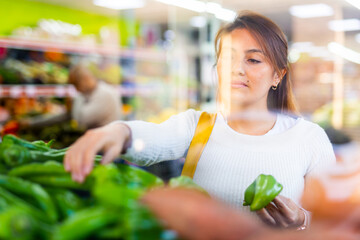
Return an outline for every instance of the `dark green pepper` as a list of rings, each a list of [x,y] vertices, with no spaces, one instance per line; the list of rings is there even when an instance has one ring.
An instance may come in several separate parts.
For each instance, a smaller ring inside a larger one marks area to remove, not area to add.
[[[31,163],[19,166],[11,169],[8,173],[9,176],[13,176],[25,178],[33,176],[54,175],[59,175],[68,174],[65,170],[63,164],[53,161],[48,161],[44,163]]]
[[[31,176],[27,177],[27,180],[40,184],[47,187],[57,187],[69,189],[80,190],[90,190],[91,186],[92,186],[92,182],[91,178],[87,177],[85,182],[84,183],[80,183],[73,181],[70,174],[62,175],[50,175],[46,176],[46,175],[35,176]]]
[[[27,181],[20,178],[2,175],[0,175],[0,186],[20,196],[30,197],[35,201],[39,208],[43,210],[47,215],[51,221],[55,222],[58,218],[58,215],[55,206],[47,192],[38,184]]]
[[[41,140],[39,140],[31,142],[33,144],[39,146],[43,146],[49,148],[51,148],[52,144],[56,141],[53,139],[51,140],[47,143]]]
[[[142,239],[153,240],[157,240],[161,239],[161,236],[163,231],[163,227],[161,224],[147,208],[137,202],[136,204],[129,206],[125,211],[124,221],[125,235],[125,239],[130,240],[137,240]]]
[[[0,162],[4,163],[6,166],[13,167],[32,162],[44,162],[52,160],[52,161],[63,162],[64,157],[66,153],[67,149],[63,149],[57,150],[52,149],[47,146],[43,146],[43,144],[34,144],[30,142],[23,140],[12,135],[6,135],[0,145]],[[102,157],[100,156],[96,156],[95,161],[99,162]]]
[[[35,220],[32,216],[18,208],[13,206],[0,213],[0,239],[10,239],[29,240],[34,239],[36,231],[36,226]]]
[[[4,144],[8,144],[21,146],[26,148],[30,150],[43,151],[45,152],[51,150],[49,147],[48,145],[47,147],[45,142],[45,147],[43,144],[39,144],[39,142],[37,142],[33,143],[22,139],[10,134],[7,135],[5,135],[2,139],[2,145]]]
[[[243,206],[250,205],[250,211],[256,211],[261,209],[268,205],[282,190],[283,186],[279,183],[276,180],[272,175],[268,175],[260,174],[256,179],[246,190],[244,196],[244,201]]]
[[[75,212],[79,211],[79,210],[84,208],[85,205],[83,201],[76,194],[69,190],[56,188],[49,188],[45,189],[47,190],[53,199],[58,209],[62,219],[65,219],[75,214]]]
[[[103,206],[98,206],[90,208],[84,209],[77,212],[71,217],[65,220],[62,224],[58,226],[53,235],[53,240],[62,240],[83,239],[92,235],[99,230],[114,223],[118,220],[120,213],[111,209],[104,208]]]
[[[120,172],[122,177],[128,182],[140,184],[142,186],[147,188],[152,187],[163,186],[164,182],[158,177],[144,170],[137,167],[132,166],[124,164],[117,164],[117,167]]]
[[[54,222],[50,220],[48,216],[47,216],[41,211],[37,208],[33,206],[28,204],[28,203],[16,196],[10,192],[1,187],[0,188],[0,198],[1,198],[6,201],[7,204],[16,206],[18,208],[27,213],[31,215],[37,219],[42,221],[43,222],[47,223]]]

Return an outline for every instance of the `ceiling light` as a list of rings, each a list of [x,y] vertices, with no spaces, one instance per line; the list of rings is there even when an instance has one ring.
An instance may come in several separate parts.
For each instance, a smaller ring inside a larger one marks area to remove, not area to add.
[[[360,53],[359,53],[340,44],[335,42],[332,42],[328,44],[328,47],[329,51],[347,60],[355,63],[360,64]]]
[[[360,30],[360,22],[359,20],[354,18],[354,19],[335,20],[330,21],[328,24],[329,29],[330,29],[334,31],[353,31]]]
[[[355,7],[359,9],[360,9],[360,0],[346,0],[346,1]]]
[[[219,20],[227,21],[229,22],[234,21],[235,18],[237,14],[233,11],[228,9],[222,8],[220,9],[219,9],[214,13],[216,18],[221,19]]]
[[[190,22],[191,26],[195,27],[200,28],[204,27],[206,24],[206,18],[202,16],[194,16],[196,17],[192,17],[190,20]]]
[[[289,10],[290,14],[296,17],[301,18],[312,18],[319,17],[330,16],[334,14],[334,11],[332,7],[326,4],[316,4],[300,5],[296,5],[292,6]]]
[[[236,16],[236,12],[233,11],[229,9],[223,8],[220,4],[212,2],[207,2],[207,3],[197,0],[156,0],[159,2],[179,7],[193,11],[200,13],[205,12],[207,12],[215,15],[215,17],[221,20],[226,21],[233,21]]]
[[[187,9],[192,11],[199,12],[204,12],[205,10],[206,5],[204,2],[196,0],[158,0],[156,1],[164,3],[166,4],[175,6]]]
[[[294,49],[300,52],[311,52],[313,50],[314,46],[315,45],[311,42],[295,42],[291,44],[291,49]]]
[[[129,9],[140,8],[145,6],[145,1],[143,0],[130,0],[132,1],[126,0],[93,0],[94,5],[118,10],[123,9]]]
[[[216,14],[217,11],[223,7],[220,4],[212,2],[207,2],[206,5],[206,12],[214,14]]]

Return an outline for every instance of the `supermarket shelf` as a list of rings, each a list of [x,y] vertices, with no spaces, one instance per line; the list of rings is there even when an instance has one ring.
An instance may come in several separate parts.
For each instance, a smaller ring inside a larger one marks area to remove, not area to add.
[[[76,54],[86,55],[93,54],[108,57],[134,58],[141,60],[162,61],[166,61],[166,52],[161,50],[142,48],[130,49],[120,48],[116,46],[109,47],[98,45],[87,45],[82,43],[62,42],[64,41],[37,40],[33,39],[33,40],[17,38],[0,38],[0,47],[18,49],[40,51],[63,52],[63,53]]]
[[[3,97],[17,98],[22,97],[31,97],[29,98],[38,97],[72,97],[76,96],[77,92],[73,85],[0,85],[0,98]],[[147,86],[123,86],[119,85],[115,86],[119,92],[123,97],[140,96],[149,96],[155,94],[157,90],[155,87]]]

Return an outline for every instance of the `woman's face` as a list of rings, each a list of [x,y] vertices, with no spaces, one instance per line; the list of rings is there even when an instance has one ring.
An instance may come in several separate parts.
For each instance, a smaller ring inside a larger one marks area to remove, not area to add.
[[[279,83],[280,79],[274,71],[273,67],[268,61],[258,43],[248,30],[244,29],[237,29],[222,37],[221,51],[218,62],[217,68],[219,79],[220,101],[226,105],[235,105],[247,107],[252,106],[263,108],[263,107],[267,108],[267,98],[268,92],[271,86],[275,86]]]

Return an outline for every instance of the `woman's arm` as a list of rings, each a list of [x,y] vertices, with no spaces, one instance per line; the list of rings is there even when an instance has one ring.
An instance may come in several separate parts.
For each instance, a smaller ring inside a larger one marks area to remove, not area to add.
[[[199,114],[193,110],[189,110],[172,117],[166,121],[160,124],[147,123],[142,121],[124,122],[115,122],[100,128],[89,130],[72,145],[70,147],[65,156],[64,163],[65,169],[72,173],[73,180],[80,182],[84,181],[85,177],[90,173],[93,167],[94,158],[95,154],[101,151],[105,153],[102,162],[104,164],[112,162],[121,153],[126,152],[124,157],[138,164],[147,165],[164,160],[176,159],[183,156],[188,148],[196,127],[198,116]]]

